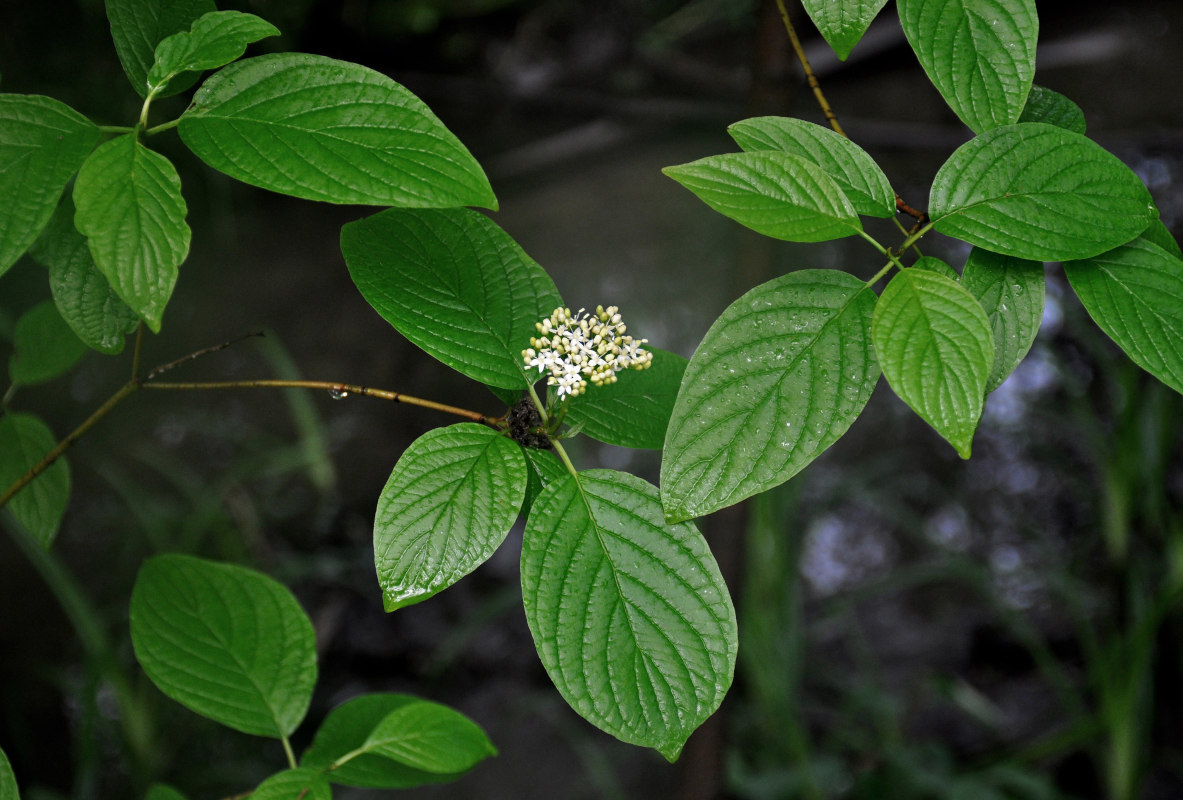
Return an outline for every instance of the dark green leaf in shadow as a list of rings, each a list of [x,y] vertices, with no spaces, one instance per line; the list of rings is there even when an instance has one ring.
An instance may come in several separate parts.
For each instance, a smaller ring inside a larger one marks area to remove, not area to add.
[[[302,766],[326,771],[343,757],[362,749],[376,727],[393,711],[421,701],[410,694],[377,693],[358,696],[334,708],[320,725],[311,744],[300,760]],[[356,787],[391,789],[400,789],[455,780],[461,773],[441,774],[415,768],[372,752],[363,752],[353,756],[326,775],[334,783]]]
[[[30,257],[48,268],[50,288],[59,312],[73,331],[87,346],[107,354],[117,354],[123,350],[126,334],[135,330],[140,318],[118,296],[95,264],[86,239],[74,226],[75,211],[71,197],[65,196],[47,227],[29,251]]]
[[[355,284],[368,303],[410,341],[444,363],[470,377],[488,385],[523,391],[538,378],[536,371],[526,367],[521,355],[537,332],[536,325],[563,303],[550,277],[505,232],[483,214],[467,209],[428,210],[390,209],[343,226],[340,247]]]
[[[967,260],[961,283],[978,301],[986,313],[994,334],[994,357],[985,392],[990,393],[1005,381],[1030,350],[1042,320],[1045,296],[1045,281],[1042,263],[999,255],[979,248],[973,248]]]
[[[7,507],[20,524],[45,548],[49,547],[57,533],[68,502],[70,490],[70,472],[66,461],[63,457],[58,459],[9,500]],[[0,416],[0,489],[6,489],[25,474],[55,447],[56,439],[51,430],[37,417],[31,414],[9,412]]]
[[[1183,261],[1145,239],[1136,239],[1128,244],[1090,259],[1065,263],[1064,268],[1072,288],[1093,320],[1134,362],[1176,391],[1183,393]]]
[[[589,386],[584,394],[571,398],[566,419],[583,434],[608,444],[641,449],[662,449],[669,420],[688,359],[676,354],[646,346],[646,350],[653,352],[653,360],[647,369],[620,371],[616,382],[600,386]]]
[[[100,138],[99,128],[88,119],[57,100],[35,95],[0,94],[0,196],[5,207],[0,215],[0,274],[6,272],[36,239],[49,221],[68,181],[83,164]]]

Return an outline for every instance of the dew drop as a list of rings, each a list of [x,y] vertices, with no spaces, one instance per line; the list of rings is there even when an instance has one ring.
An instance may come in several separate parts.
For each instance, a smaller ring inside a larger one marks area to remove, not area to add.
[[[340,400],[345,398],[349,396],[349,392],[342,389],[334,388],[329,390],[329,394],[332,399],[336,400]]]

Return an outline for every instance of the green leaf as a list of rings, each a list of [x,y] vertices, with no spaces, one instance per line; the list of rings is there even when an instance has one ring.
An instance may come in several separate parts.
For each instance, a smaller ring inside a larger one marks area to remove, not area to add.
[[[290,591],[278,582],[253,570],[176,553],[148,558],[139,571],[131,598],[130,625],[135,655],[148,676],[164,694],[199,714],[244,733],[277,738],[286,737],[298,726],[307,710],[317,675],[315,641],[311,623]]]
[[[1138,238],[1119,248],[1087,260],[1067,262],[1063,265],[1071,286],[1094,321],[1135,363],[1178,392],[1183,393],[1183,261],[1154,244]]]
[[[186,796],[171,786],[164,784],[153,784],[149,789],[145,796],[145,800],[186,800]]]
[[[1161,219],[1156,219],[1139,237],[1158,246],[1178,258],[1183,259],[1183,250]]]
[[[1035,70],[1038,17],[1034,0],[896,0],[903,32],[929,78],[950,107],[965,124],[977,133],[1016,122],[1025,106]]]
[[[7,507],[20,524],[29,531],[42,546],[48,549],[57,533],[68,502],[70,489],[70,475],[66,459],[60,456],[56,461],[9,500]],[[57,442],[52,432],[40,418],[30,414],[9,412],[0,417],[0,490],[6,489],[23,476],[54,448]]]
[[[462,144],[416,96],[382,74],[356,64],[305,54],[273,54],[236,62],[210,77],[195,94],[192,106],[180,119],[179,134],[187,146],[209,166],[248,184],[301,198],[329,202],[424,208],[472,205],[496,209],[497,201],[480,166]]]
[[[687,361],[683,356],[646,346],[653,355],[651,365],[645,370],[624,370],[618,374],[616,383],[589,387],[585,393],[570,400],[567,421],[592,438],[609,444],[642,449],[661,449]]]
[[[315,770],[300,768],[283,770],[267,778],[249,795],[249,800],[331,800],[331,787],[327,776]]]
[[[855,234],[862,230],[856,211],[838,185],[821,167],[799,156],[782,152],[762,151],[712,156],[683,165],[667,167],[661,171],[691,191],[711,208],[753,230],[777,239],[801,242],[827,241]]]
[[[960,284],[977,299],[986,314],[993,332],[994,357],[985,392],[990,393],[1005,381],[1030,350],[1042,320],[1045,296],[1045,281],[1042,263],[1007,257],[974,247],[967,260]]]
[[[1032,85],[1026,104],[1019,118],[1018,122],[1038,122],[1050,124],[1082,135],[1086,133],[1086,123],[1083,111],[1077,104],[1062,94],[1038,85]]]
[[[933,272],[941,275],[955,282],[959,281],[960,277],[956,271],[946,262],[938,258],[930,256],[926,256],[918,259],[911,265],[910,269],[915,269]]]
[[[86,239],[74,226],[75,211],[71,197],[65,196],[45,230],[29,251],[30,256],[48,268],[50,287],[59,312],[76,335],[88,346],[107,354],[116,354],[122,351],[127,333],[135,330],[140,318],[118,296],[95,264]]]
[[[845,61],[852,49],[860,40],[875,17],[886,3],[886,0],[802,0],[802,4],[815,25],[840,59]]]
[[[425,600],[456,582],[487,560],[506,537],[522,506],[528,474],[520,446],[494,430],[469,422],[432,430],[418,439],[402,454],[380,496],[374,526],[375,561],[385,609],[390,611]]]
[[[203,15],[194,21],[189,31],[181,31],[166,38],[155,48],[155,61],[147,76],[148,83],[154,89],[161,87],[178,74],[188,71],[202,71],[221,67],[241,57],[248,45],[261,39],[279,35],[279,29],[255,15],[234,11],[213,11]]]
[[[523,537],[521,572],[526,617],[544,667],[566,701],[589,722],[624,741],[655,748],[671,761],[677,757],[687,737],[717,708],[732,681],[737,647],[736,620],[726,585],[703,537],[691,523],[666,524],[656,488],[635,476],[606,470],[591,470],[550,483],[536,500]]]
[[[331,781],[338,784],[357,787],[393,789],[413,788],[420,785],[452,781],[460,777],[460,773],[435,773],[415,768],[372,752],[354,753],[363,747],[376,727],[391,713],[401,708],[421,702],[418,698],[406,694],[378,693],[358,696],[334,708],[320,725],[311,744],[301,758],[301,766],[322,770],[326,770],[344,756],[351,755],[349,759],[327,774]]]
[[[1031,260],[1056,261],[1091,257],[1129,241],[1143,231],[1158,215],[1149,193],[1138,177],[1115,157],[1082,135],[1043,123],[1022,123],[985,132],[956,150],[935,175],[928,210],[937,230],[993,252]]]
[[[853,275],[831,270],[800,270],[758,286],[734,302],[712,325],[687,366],[666,437],[661,473],[662,498],[668,519],[686,519],[713,511],[787,481],[836,441],[860,415],[878,379],[879,371],[869,334],[876,295]]]
[[[891,280],[875,307],[872,331],[875,349],[885,376],[895,393],[955,448],[964,459],[970,457],[972,438],[982,411],[986,385],[994,359],[993,333],[984,310],[971,293],[954,282],[936,273],[905,269]]]
[[[832,178],[849,200],[857,213],[888,219],[896,212],[895,195],[884,173],[866,151],[845,137],[825,127],[801,120],[784,117],[768,116],[749,119],[730,125],[727,131],[744,151],[780,151],[800,156],[816,164]]]
[[[6,272],[35,240],[49,221],[66,184],[87,158],[101,135],[98,127],[66,105],[51,98],[32,95],[0,94],[0,197],[4,198],[4,211],[0,215],[0,274]]]
[[[30,385],[48,381],[70,370],[78,361],[87,349],[62,318],[53,302],[47,300],[26,311],[18,320],[14,333],[14,352],[9,361],[9,374],[13,384]]]
[[[497,754],[497,750],[481,728],[466,716],[443,705],[423,700],[415,700],[392,711],[380,721],[363,745],[366,750],[416,769],[437,774],[454,774],[467,771],[484,759]]]
[[[214,0],[106,0],[106,10],[116,51],[132,86],[142,99],[148,95],[148,73],[154,62],[154,53],[159,43],[168,36],[189,29],[191,23],[204,14],[216,10]],[[165,91],[156,93],[159,98],[182,91],[192,85],[198,76],[191,74],[171,82]]]
[[[154,332],[159,332],[163,313],[175,285],[179,265],[187,256],[191,232],[185,221],[187,210],[176,170],[168,159],[144,147],[133,134],[126,134],[103,144],[83,164],[73,190],[73,199],[76,207],[75,224],[79,232],[87,236],[90,251],[96,265],[122,300],[138,314]]]
[[[5,753],[0,748],[0,800],[19,800],[19,789],[13,771]]]
[[[554,452],[530,448],[523,448],[528,468],[528,479],[525,498],[521,511],[522,515],[528,517],[534,501],[545,486],[567,474],[566,468]]]
[[[355,284],[370,305],[408,339],[434,357],[475,380],[494,386],[524,390],[538,378],[533,370],[527,373],[521,354],[537,331],[535,325],[563,304],[551,278],[504,231],[482,214],[466,209],[430,210],[390,210],[344,225],[341,236],[341,250]]]

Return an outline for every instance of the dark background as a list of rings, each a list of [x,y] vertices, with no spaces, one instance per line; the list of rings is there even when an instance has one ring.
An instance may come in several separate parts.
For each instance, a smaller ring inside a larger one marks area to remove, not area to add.
[[[292,587],[317,626],[321,678],[298,750],[330,707],[364,691],[408,691],[457,706],[487,729],[502,753],[456,784],[402,793],[421,798],[1183,798],[1183,746],[1177,726],[1183,659],[1177,598],[1183,582],[1181,398],[1134,368],[1084,316],[1056,265],[1049,265],[1048,308],[1038,342],[1013,379],[990,397],[970,462],[964,462],[881,384],[865,413],[842,440],[786,488],[702,522],[740,610],[741,658],[731,695],[675,765],[597,732],[565,706],[538,663],[519,603],[516,531],[491,561],[444,594],[391,615],[382,614],[369,547],[374,502],[398,455],[418,435],[451,419],[374,400],[266,391],[134,396],[72,450],[73,499],[51,555],[37,560],[0,535],[0,739],[27,797],[135,797],[150,780],[168,780],[194,799],[236,795],[284,764],[277,744],[228,731],[164,699],[134,665],[126,628],[126,605],[137,567],[150,553],[180,550],[255,565]],[[869,278],[879,258],[857,240],[805,246],[763,239],[716,215],[659,172],[661,167],[735,149],[724,127],[749,115],[775,113],[821,121],[770,2],[507,0],[259,0],[219,5],[260,14],[285,33],[249,51],[300,50],[356,61],[386,73],[421,96],[484,164],[502,205],[494,219],[549,271],[570,306],[620,305],[634,333],[689,356],[714,317],[747,288],[790,269],[835,267]],[[373,210],[313,204],[246,188],[205,168],[169,132],[151,140],[179,166],[194,240],[161,333],[144,348],[148,366],[263,328],[268,334],[191,363],[177,379],[243,379],[281,375],[361,383],[501,413],[496,398],[415,350],[368,307],[351,284],[337,246],[340,225]],[[1139,172],[1175,233],[1183,210],[1182,5],[1151,2],[1042,2],[1037,81],[1078,101],[1094,138]],[[969,135],[921,75],[889,8],[843,65],[790,2],[832,107],[912,206],[923,206],[934,171]],[[0,91],[50,94],[104,124],[130,124],[140,109],[113,51],[101,1],[0,3]],[[71,375],[18,393],[12,408],[37,412],[64,434],[126,379],[130,358],[89,355]],[[42,270],[27,259],[0,279],[0,337],[6,341],[21,311],[49,295]],[[658,456],[587,444],[577,448],[577,464],[631,469],[655,482]],[[111,691],[112,668],[130,674],[148,746],[128,744],[129,720]],[[108,663],[84,644],[62,598],[83,604],[113,649]],[[960,266],[965,249],[934,237],[924,249]],[[182,112],[184,96],[154,106],[154,123]]]

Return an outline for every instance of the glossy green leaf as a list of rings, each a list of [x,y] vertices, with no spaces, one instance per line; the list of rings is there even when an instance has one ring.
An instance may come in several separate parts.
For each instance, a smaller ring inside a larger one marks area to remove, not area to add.
[[[496,755],[497,751],[483,730],[468,717],[443,705],[423,700],[415,700],[392,711],[380,721],[362,746],[365,750],[423,771],[438,774],[452,774],[465,772],[487,757]]]
[[[1064,268],[1071,286],[1094,321],[1135,363],[1178,392],[1183,392],[1183,260],[1145,240],[1137,239],[1121,247],[1090,259],[1065,263]]]
[[[937,273],[953,281],[959,281],[961,276],[946,262],[938,258],[930,256],[926,256],[918,259],[912,264],[910,268]]]
[[[1092,257],[1137,237],[1158,216],[1149,193],[1138,177],[1115,157],[1085,137],[1045,123],[1022,123],[985,132],[956,150],[935,175],[928,210],[937,230],[994,252],[1030,260],[1054,261]]]
[[[1156,219],[1139,237],[1157,246],[1183,260],[1183,249],[1160,218]]]
[[[284,770],[265,779],[249,796],[249,800],[331,800],[332,795],[328,777],[319,771],[303,768]]]
[[[375,561],[385,609],[390,611],[425,600],[456,582],[488,559],[505,538],[517,517],[525,495],[527,470],[520,446],[488,427],[467,422],[432,430],[418,439],[402,454],[380,496],[374,526]]]
[[[14,352],[9,361],[9,375],[13,384],[29,385],[48,381],[70,370],[87,350],[86,346],[73,332],[63,319],[52,301],[44,301],[25,312],[18,321],[14,333]]]
[[[799,156],[783,152],[761,151],[713,156],[686,164],[664,168],[662,172],[677,181],[713,209],[751,229],[777,239],[801,242],[826,241],[852,235],[862,230],[856,211],[838,185],[823,168]]]
[[[179,133],[186,145],[211,167],[251,185],[302,198],[328,202],[427,208],[469,205],[496,208],[496,199],[481,167],[462,144],[420,100],[390,78],[360,65],[307,54],[274,54],[235,62],[209,78],[196,93],[191,108],[180,118]]]
[[[860,41],[870,24],[888,0],[802,0],[802,4],[811,19],[840,60],[845,61],[854,46]]]
[[[421,701],[410,694],[378,693],[358,696],[334,708],[320,725],[311,744],[301,758],[301,766],[325,770],[344,756],[354,754],[365,744],[374,730],[390,713]],[[360,752],[327,774],[333,783],[357,787],[400,789],[455,780],[462,773],[435,773],[415,768],[373,752]]]
[[[566,701],[589,722],[626,742],[652,747],[673,761],[687,738],[717,708],[732,681],[737,648],[736,621],[727,588],[704,539],[691,523],[666,524],[656,487],[629,474],[594,469],[550,483],[536,500],[524,534],[521,567],[523,598],[527,620],[544,667]]]
[[[1086,131],[1086,122],[1083,111],[1077,104],[1062,94],[1038,85],[1032,85],[1026,104],[1019,118],[1018,122],[1038,122],[1050,124],[1083,135]]]
[[[651,365],[645,370],[624,370],[618,374],[616,383],[589,387],[585,393],[571,399],[566,420],[590,438],[610,444],[641,449],[662,449],[668,424],[688,360],[677,354],[646,346],[653,354]]]
[[[970,456],[973,435],[979,420],[994,356],[993,333],[985,312],[972,294],[953,281],[931,272],[906,269],[893,277],[875,307],[872,331],[875,349],[884,374],[895,393],[958,450],[963,459]]]
[[[6,272],[35,240],[49,221],[68,181],[85,161],[100,137],[99,129],[85,117],[57,100],[35,95],[0,94],[0,197],[4,198],[4,209],[0,216],[0,274]]]
[[[20,524],[45,548],[49,547],[57,533],[68,502],[70,490],[70,473],[65,457],[58,459],[9,500],[7,507]],[[55,447],[57,440],[46,424],[33,414],[8,412],[0,416],[0,488],[5,490],[24,475]]]
[[[95,264],[86,239],[74,226],[75,212],[71,197],[65,196],[41,236],[28,251],[31,257],[48,268],[50,288],[59,312],[76,335],[88,346],[107,354],[116,354],[123,350],[126,334],[135,330],[140,318],[118,296]]]
[[[526,457],[528,469],[528,479],[525,498],[522,509],[521,514],[528,517],[534,501],[545,486],[553,481],[561,478],[567,474],[567,470],[558,457],[553,451],[542,450],[531,448],[522,448]]]
[[[223,66],[241,57],[248,45],[261,39],[278,35],[280,30],[255,15],[234,11],[213,11],[203,15],[193,22],[190,30],[176,33],[162,40],[155,50],[155,61],[146,77],[151,88],[161,87],[178,74],[189,71],[203,71]]]
[[[148,95],[148,73],[154,62],[154,53],[159,43],[170,35],[187,30],[193,22],[204,14],[216,10],[214,0],[106,0],[106,10],[116,51],[132,86],[141,98]],[[172,81],[165,91],[156,93],[158,97],[168,96],[188,88],[197,78],[197,74],[189,74]]]
[[[154,332],[159,332],[163,313],[175,285],[179,266],[189,252],[190,230],[185,220],[187,209],[176,170],[168,159],[144,147],[133,134],[126,134],[103,144],[83,164],[73,190],[73,200],[76,206],[75,225],[87,238],[90,251],[96,265],[122,300],[138,314]]]
[[[171,786],[164,784],[153,784],[149,789],[145,796],[145,800],[187,800],[183,794]]]
[[[800,156],[816,164],[834,180],[858,213],[883,218],[893,217],[896,209],[895,195],[885,175],[869,154],[850,140],[825,127],[802,120],[784,117],[768,116],[749,119],[730,125],[727,131],[742,149],[749,152],[778,151]]]
[[[131,599],[130,626],[135,654],[146,674],[164,694],[199,714],[244,733],[278,738],[290,735],[306,714],[317,674],[314,631],[309,620],[287,587],[252,569],[172,553],[149,558],[138,573]]]
[[[1016,122],[1025,106],[1035,70],[1038,17],[1034,0],[896,0],[903,31],[929,78],[950,107],[967,126],[978,133]]]
[[[388,210],[343,226],[340,246],[354,283],[370,305],[408,339],[439,360],[476,380],[494,386],[524,390],[538,378],[536,372],[527,370],[520,353],[537,333],[535,325],[563,304],[551,278],[505,232],[483,214],[467,209],[429,210]]]
[[[977,299],[986,314],[993,332],[994,356],[985,391],[990,393],[1005,381],[1030,350],[1042,320],[1045,297],[1045,280],[1042,263],[1000,255],[974,247],[967,260],[961,282],[962,286]]]
[[[19,800],[19,789],[13,771],[5,753],[0,748],[0,800]]]
[[[730,305],[709,329],[687,367],[666,436],[661,473],[662,498],[668,519],[683,519],[706,514],[777,485],[791,478],[837,440],[861,413],[880,375],[870,338],[871,318],[876,299],[874,293],[853,275],[831,270],[800,270],[756,287]]]

